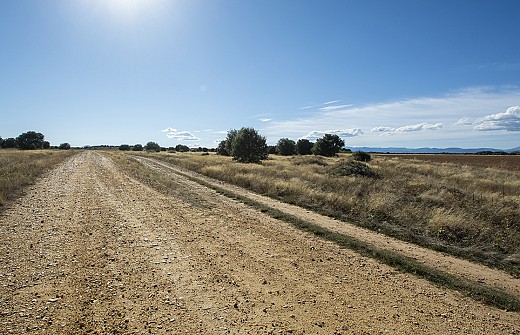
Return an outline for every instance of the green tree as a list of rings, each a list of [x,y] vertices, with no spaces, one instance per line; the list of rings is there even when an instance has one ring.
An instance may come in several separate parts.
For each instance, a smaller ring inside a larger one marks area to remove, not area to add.
[[[16,139],[14,138],[6,138],[8,139],[4,139],[2,145],[3,148],[16,148]]]
[[[268,156],[266,140],[263,136],[259,135],[255,129],[243,127],[235,135],[231,144],[231,155],[233,159],[243,163],[258,163],[262,160],[267,159]]]
[[[58,148],[58,149],[65,150],[69,150],[71,147],[69,143],[61,143]]]
[[[46,141],[44,141],[43,144],[43,149],[50,149],[50,142]]]
[[[326,156],[331,157],[335,156],[339,151],[341,147],[342,147],[346,144],[344,142],[338,135],[326,134],[323,137],[317,140],[312,149],[312,152],[316,155]]]
[[[151,141],[147,143],[144,148],[147,151],[160,152],[161,150],[161,148],[159,144]]]
[[[43,134],[32,131],[27,131],[29,132],[23,133],[16,138],[16,145],[19,149],[26,150],[42,149],[43,147],[44,140],[44,136]]]
[[[231,154],[232,148],[232,144],[238,132],[237,130],[233,129],[228,131],[226,139],[220,142],[217,148],[217,154],[225,156],[230,156]]]
[[[143,146],[140,144],[135,144],[132,148],[133,151],[143,151]]]
[[[3,148],[3,140],[1,136],[0,139],[0,148]]]
[[[296,153],[299,155],[308,155],[312,154],[313,143],[311,142],[307,139],[299,139],[296,144]]]
[[[294,155],[296,152],[296,144],[294,141],[287,138],[281,138],[277,143],[276,149],[278,154],[280,155],[287,156]]]
[[[130,151],[131,149],[130,145],[126,144],[123,144],[119,146],[119,150],[124,151]]]
[[[176,151],[179,152],[189,152],[190,150],[190,148],[188,146],[180,144],[178,144],[175,148]]]

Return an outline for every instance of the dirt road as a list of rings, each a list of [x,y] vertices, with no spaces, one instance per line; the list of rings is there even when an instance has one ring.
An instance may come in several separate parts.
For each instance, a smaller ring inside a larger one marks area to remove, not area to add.
[[[439,288],[413,276],[396,272],[391,268],[296,230],[288,224],[269,218],[261,213],[178,176],[176,196],[166,196],[125,175],[106,156],[93,152],[85,152],[74,157],[51,172],[0,215],[0,334],[340,334],[520,334],[520,318],[518,313],[506,312],[482,305],[455,292]]]

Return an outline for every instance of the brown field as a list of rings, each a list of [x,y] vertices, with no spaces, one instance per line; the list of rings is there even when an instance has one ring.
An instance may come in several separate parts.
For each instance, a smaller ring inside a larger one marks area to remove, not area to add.
[[[461,165],[467,165],[492,168],[504,169],[514,171],[520,171],[520,155],[483,155],[449,154],[373,154],[376,156],[387,157],[391,158],[394,157],[402,159],[407,159],[428,161],[438,163],[449,163]]]

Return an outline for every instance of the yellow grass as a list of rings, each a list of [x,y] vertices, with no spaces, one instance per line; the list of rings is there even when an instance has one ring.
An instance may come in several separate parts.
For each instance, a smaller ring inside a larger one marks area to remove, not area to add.
[[[8,200],[12,200],[24,187],[33,183],[41,175],[56,164],[61,162],[75,153],[69,150],[34,150],[24,151],[3,149],[5,150],[0,150],[0,206],[3,206]]]

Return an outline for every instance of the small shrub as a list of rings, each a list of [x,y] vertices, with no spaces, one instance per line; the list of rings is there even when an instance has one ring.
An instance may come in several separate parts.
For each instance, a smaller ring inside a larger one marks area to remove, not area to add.
[[[365,177],[374,178],[378,177],[377,173],[372,170],[369,166],[363,163],[356,161],[346,160],[342,160],[337,163],[330,169],[330,173],[334,176],[358,176]]]
[[[371,155],[365,152],[361,151],[357,151],[353,153],[352,156],[354,160],[364,162],[368,162],[372,160]]]

